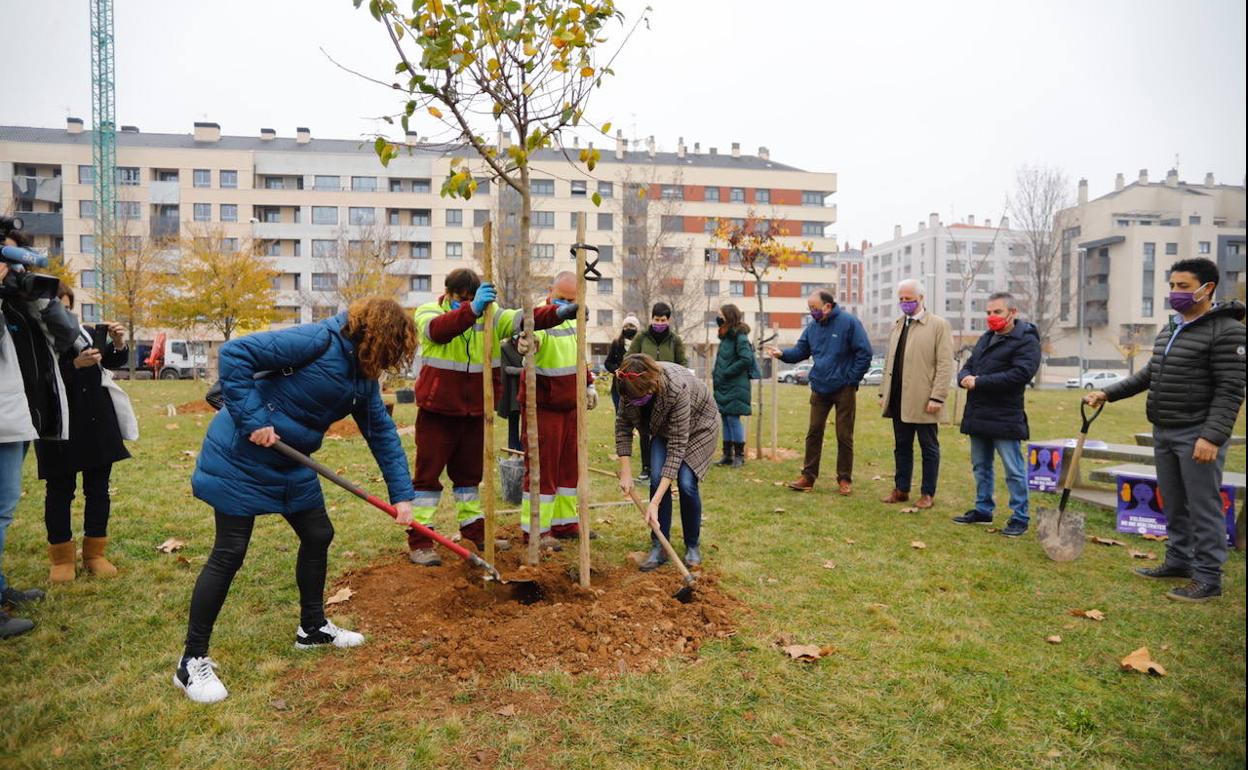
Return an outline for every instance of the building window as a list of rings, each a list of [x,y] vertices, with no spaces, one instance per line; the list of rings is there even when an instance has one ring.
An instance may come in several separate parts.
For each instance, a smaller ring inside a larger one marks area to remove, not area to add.
[[[312,291],[336,291],[338,287],[338,276],[333,273],[312,273],[311,278]]]
[[[660,222],[660,232],[666,233],[683,232],[684,221],[684,217],[680,216],[662,215]]]
[[[554,181],[550,179],[533,179],[531,183],[530,191],[532,196],[551,197],[555,195],[554,185]]]
[[[743,281],[729,281],[729,296],[736,297],[742,297],[746,294],[744,289],[745,285]]]
[[[601,263],[609,263],[613,262],[613,245],[599,245],[598,260]]]
[[[238,186],[238,174],[237,170],[219,170],[219,187],[229,189],[236,189]]]
[[[729,201],[734,203],[745,202],[745,193],[744,188],[732,187],[734,188],[730,188],[730,196]]]
[[[274,207],[265,207],[260,210],[260,220],[265,223],[281,223],[281,212],[280,208]]]
[[[376,192],[377,188],[377,178],[370,176],[351,176],[351,190],[359,192]]]
[[[412,275],[410,278],[410,291],[417,292],[428,292],[432,291],[432,275]]]
[[[91,255],[95,254],[95,242],[94,235],[79,235],[80,241],[79,250],[82,254]]]
[[[80,306],[83,323],[96,323],[100,321],[100,317],[98,305],[91,303],[84,303]]]
[[[79,201],[79,217],[83,219],[95,219],[95,200],[85,199]]]
[[[1145,242],[1143,245],[1143,258],[1144,256],[1145,269],[1151,269],[1154,263],[1156,252],[1156,244],[1151,242]]]
[[[284,179],[282,177],[272,176],[264,177],[264,189],[277,190],[285,189]]]
[[[412,258],[417,259],[427,259],[431,258],[431,244],[427,242],[413,242],[411,250]]]
[[[665,185],[661,185],[661,198],[669,200],[684,200],[684,195],[683,185]]]
[[[317,225],[338,225],[338,210],[336,207],[324,206],[312,206],[312,224]]]
[[[532,213],[532,227],[538,229],[554,229],[554,212],[544,211],[536,211]]]
[[[264,241],[264,248],[266,256],[276,257],[282,255],[281,250],[281,242],[277,240]]]
[[[292,241],[293,247],[293,252],[292,256],[297,257],[302,256],[302,241],[297,239]]]
[[[1211,253],[1211,242],[1207,241],[1200,241],[1198,244],[1198,253],[1203,255],[1207,255]]]
[[[398,210],[388,210],[387,217],[387,221],[390,226],[401,226],[401,212]]]
[[[533,259],[554,259],[555,253],[555,246],[552,244],[534,244],[533,251]]]
[[[458,209],[447,209],[445,212],[445,225],[448,227],[462,227],[463,222],[462,217],[462,210]]]
[[[704,283],[704,295],[710,297],[718,296],[720,292],[720,281],[716,280],[706,280]]]
[[[485,178],[476,178],[474,181],[476,182],[477,186],[475,193],[477,195],[490,195],[490,180]]]
[[[78,180],[80,184],[94,184],[95,180],[94,166],[90,165],[78,165]]]
[[[609,327],[614,325],[613,315],[613,311],[609,309],[597,311],[597,325],[600,326]]]
[[[403,179],[389,179],[389,191],[393,193],[396,192],[403,192]]]
[[[801,201],[803,206],[823,206],[824,200],[823,193],[816,191],[803,191],[802,194]]]
[[[601,295],[610,295],[614,293],[614,283],[612,278],[600,278],[597,282],[597,293]]]
[[[311,254],[313,258],[322,258],[320,259],[332,258],[336,256],[337,248],[336,240],[316,239],[311,241]]]
[[[824,233],[825,223],[820,222],[802,221],[801,234],[804,236],[823,237]]]
[[[704,221],[704,233],[709,235],[715,233],[718,228],[718,219],[714,217],[707,217]]]
[[[709,186],[704,188],[704,197],[707,202],[720,202],[720,188],[716,186]]]
[[[614,224],[613,213],[600,213],[597,214],[597,230],[613,230]]]
[[[597,191],[601,198],[609,198],[613,197],[613,183],[600,181],[597,185]]]
[[[770,190],[768,189],[758,188],[755,192],[755,203],[767,204],[770,203]]]
[[[235,237],[229,237],[221,239],[222,249],[222,253],[234,253],[238,251],[239,245],[239,240]]]
[[[116,201],[116,215],[117,219],[134,220],[140,219],[141,215],[141,207],[139,202],[135,201]]]
[[[1178,243],[1167,243],[1165,247],[1165,252],[1167,256],[1174,256],[1178,254]]]
[[[223,222],[238,222],[238,208],[237,204],[220,204],[220,220]]]
[[[335,175],[314,175],[313,189],[323,191],[339,191],[341,188],[340,177]]]
[[[419,227],[427,227],[431,226],[431,211],[426,209],[418,209],[413,212],[412,219],[412,225]]]
[[[463,247],[461,242],[447,242],[445,246],[445,255],[447,259],[462,259],[463,255]]]
[[[473,213],[473,223],[474,227],[483,227],[490,219],[490,211],[487,209],[475,209]]]
[[[1141,307],[1141,315],[1145,317],[1152,317],[1154,314],[1154,298],[1150,297],[1142,298]]]
[[[375,224],[375,209],[371,207],[349,207],[348,212],[348,220],[350,225],[360,225],[367,226]]]
[[[1200,225],[1202,221],[1200,215],[1189,215],[1189,225]]]
[[[312,322],[318,322],[327,319],[335,315],[337,310],[336,306],[330,305],[314,305],[312,308]]]
[[[123,186],[138,186],[140,183],[140,173],[138,167],[116,167],[116,184]]]
[[[81,270],[79,276],[79,283],[82,288],[98,288],[98,274],[96,270],[92,269]]]
[[[431,193],[431,181],[428,179],[416,179],[412,181],[412,192],[417,193]]]
[[[583,198],[587,196],[587,183],[583,180],[575,180],[571,182],[571,196]]]

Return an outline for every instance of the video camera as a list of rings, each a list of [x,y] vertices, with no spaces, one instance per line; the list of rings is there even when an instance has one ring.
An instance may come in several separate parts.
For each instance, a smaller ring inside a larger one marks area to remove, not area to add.
[[[0,247],[0,259],[9,264],[13,274],[18,294],[27,299],[55,299],[59,286],[59,279],[54,276],[30,272],[29,268],[45,268],[49,265],[47,257],[32,250],[20,246],[4,245]],[[22,230],[22,219],[14,217],[0,217],[0,230],[6,237],[9,233]]]

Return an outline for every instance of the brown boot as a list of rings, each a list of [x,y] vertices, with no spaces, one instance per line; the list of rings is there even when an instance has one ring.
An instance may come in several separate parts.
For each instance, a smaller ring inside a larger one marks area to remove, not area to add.
[[[838,493],[842,496],[849,497],[852,493],[852,485],[850,481],[846,480],[840,480],[838,483]]]
[[[934,500],[933,496],[924,494],[920,496],[915,506],[921,510],[931,509],[934,505]]]
[[[895,489],[882,499],[881,497],[881,502],[888,504],[892,504],[906,502],[909,500],[909,493]]]
[[[114,577],[117,573],[117,568],[104,557],[108,537],[83,537],[83,562],[85,570],[98,577]]]
[[[72,582],[76,576],[76,543],[72,539],[63,543],[49,544],[49,554],[51,565],[49,576],[49,583],[63,583]]]
[[[813,489],[814,485],[814,481],[803,475],[796,480],[792,482],[787,483],[787,487],[793,490],[801,492],[807,492]]]

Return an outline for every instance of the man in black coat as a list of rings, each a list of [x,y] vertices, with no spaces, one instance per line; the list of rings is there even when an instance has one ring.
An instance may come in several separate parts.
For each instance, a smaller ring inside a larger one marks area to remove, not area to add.
[[[1012,295],[1002,292],[990,296],[986,306],[989,330],[980,339],[958,376],[959,386],[969,391],[960,431],[970,436],[972,465],[977,487],[976,506],[952,521],[963,524],[991,523],[994,510],[994,452],[1001,457],[1010,496],[1011,516],[1001,534],[1016,538],[1025,533],[1029,524],[1029,502],[1025,462],[1021,442],[1030,438],[1024,400],[1026,386],[1039,369],[1041,351],[1039,334],[1034,324],[1019,320],[1017,303]]]
[[[1169,274],[1170,306],[1178,313],[1157,335],[1149,364],[1130,378],[1084,397],[1091,407],[1126,398],[1148,390],[1146,413],[1153,426],[1156,473],[1167,522],[1168,537],[1165,562],[1158,567],[1137,569],[1136,573],[1148,578],[1187,578],[1190,582],[1165,594],[1172,601],[1201,602],[1221,595],[1222,566],[1227,554],[1227,532],[1220,491],[1229,438],[1245,396],[1245,307],[1236,301],[1215,304],[1212,300],[1220,278],[1216,264],[1205,258],[1176,261]]]

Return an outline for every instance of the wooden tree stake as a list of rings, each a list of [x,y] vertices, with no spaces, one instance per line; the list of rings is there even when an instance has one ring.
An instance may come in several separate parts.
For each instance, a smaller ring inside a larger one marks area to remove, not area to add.
[[[577,497],[579,537],[578,546],[579,572],[579,583],[582,588],[590,588],[590,538],[587,415],[587,399],[586,336],[588,319],[585,305],[586,297],[586,251],[582,248],[576,248],[576,272],[577,280],[576,301],[578,305],[576,328],[576,376],[577,398],[576,406],[577,468],[578,472]],[[577,217],[577,244],[583,244],[586,236],[585,212],[580,212]]]
[[[485,560],[493,565],[495,559],[496,519],[495,463],[494,420],[493,354],[495,345],[494,327],[495,311],[494,302],[486,307],[483,317],[483,408],[484,412],[483,471],[481,492],[484,520]],[[486,221],[483,226],[483,253],[482,258],[483,282],[493,282],[492,222]]]

